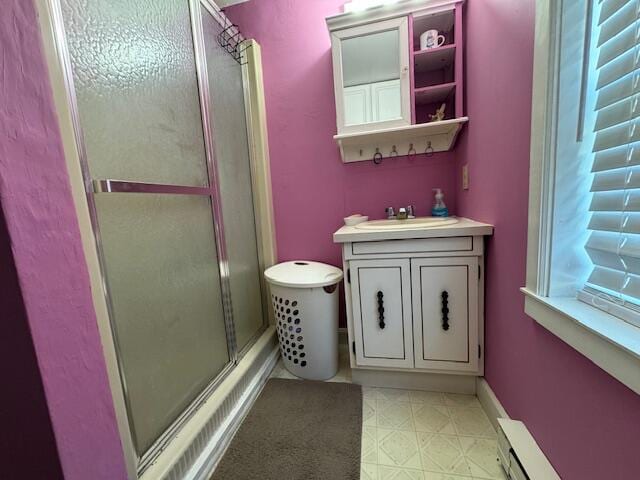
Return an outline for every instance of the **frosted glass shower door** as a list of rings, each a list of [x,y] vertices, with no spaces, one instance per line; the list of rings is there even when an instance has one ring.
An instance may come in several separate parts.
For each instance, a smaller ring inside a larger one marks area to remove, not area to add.
[[[187,0],[140,1],[136,0],[61,0],[61,8],[82,140],[81,145],[91,209],[109,297],[110,314],[132,437],[141,465],[156,451],[178,421],[228,367],[235,355],[230,313],[222,304],[227,296],[225,282],[220,273],[222,247],[216,243],[216,191],[206,154],[189,5]]]
[[[201,7],[202,22],[207,69],[206,73],[210,94],[210,118],[215,149],[215,156],[222,209],[230,280],[231,301],[238,349],[242,350],[263,329],[265,316],[261,285],[262,274],[258,255],[250,158],[244,97],[242,67],[218,42],[218,35],[223,29],[206,8]]]

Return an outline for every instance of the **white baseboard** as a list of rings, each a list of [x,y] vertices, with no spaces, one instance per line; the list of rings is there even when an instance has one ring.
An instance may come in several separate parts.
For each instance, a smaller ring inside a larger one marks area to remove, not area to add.
[[[357,384],[368,386],[420,390],[425,390],[451,393],[476,394],[476,377],[468,375],[454,375],[419,372],[387,371],[381,370],[358,369],[352,369],[352,381]]]
[[[497,419],[502,418],[508,419],[510,418],[506,411],[484,377],[477,377],[476,394],[480,403],[492,424],[497,431],[499,427]]]
[[[338,329],[338,341],[340,345],[348,345],[348,335],[347,328],[341,327],[339,328]]]

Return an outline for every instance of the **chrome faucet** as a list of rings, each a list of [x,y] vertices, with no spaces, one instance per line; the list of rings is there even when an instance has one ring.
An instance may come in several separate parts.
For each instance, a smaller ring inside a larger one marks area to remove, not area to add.
[[[415,218],[415,205],[410,205],[406,207],[400,207],[398,210],[398,214],[396,215],[394,207],[386,207],[385,211],[387,215],[387,219],[396,219],[401,220]]]
[[[387,219],[395,219],[396,217],[395,211],[393,207],[389,206],[390,207],[386,207],[385,211],[387,215]]]

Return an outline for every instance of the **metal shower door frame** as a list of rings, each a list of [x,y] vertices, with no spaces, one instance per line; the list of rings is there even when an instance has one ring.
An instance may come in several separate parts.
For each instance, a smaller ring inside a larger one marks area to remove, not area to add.
[[[233,320],[228,259],[226,249],[222,211],[220,202],[218,177],[210,115],[211,109],[210,93],[206,70],[206,59],[200,5],[205,6],[210,13],[213,7],[217,14],[212,17],[224,26],[224,16],[216,6],[205,0],[188,0],[202,125],[206,159],[208,186],[192,186],[125,181],[114,179],[93,179],[90,174],[84,137],[80,119],[71,61],[60,0],[46,0],[50,11],[57,59],[62,72],[67,104],[70,113],[76,147],[80,161],[86,199],[90,217],[100,269],[102,292],[105,299],[117,362],[117,370],[126,409],[124,413],[130,431],[120,433],[127,436],[122,446],[130,445],[133,451],[125,451],[125,455],[134,458],[138,476],[153,462],[177,432],[235,367],[240,357],[262,333],[266,326],[266,316],[263,326],[242,352],[238,351]],[[210,200],[216,250],[217,254],[229,361],[225,367],[172,423],[147,451],[139,455],[135,447],[135,429],[131,416],[131,409],[118,340],[118,334],[114,319],[114,309],[106,275],[106,266],[94,195],[110,193],[148,193],[208,196]]]
[[[206,106],[202,111],[205,136],[211,144],[207,147],[207,155],[211,154],[211,163],[217,174],[217,165],[215,157],[215,138],[213,127],[210,122],[212,107],[207,69],[206,54],[201,7],[203,7],[220,26],[223,30],[232,32],[238,44],[242,44],[245,39],[241,32],[227,18],[213,0],[189,0],[192,18],[192,25],[199,85],[201,94],[201,105]],[[260,328],[242,349],[237,349],[235,362],[237,362],[244,356],[266,329],[268,325],[270,301],[264,277],[260,276],[260,283],[263,323]],[[247,77],[245,47],[239,52],[242,80],[243,96],[249,153],[251,158],[251,135],[252,123],[250,115],[250,104],[248,100],[248,91],[250,87]],[[264,263],[258,243],[258,238],[261,238],[261,225],[256,221],[254,204],[250,206],[256,233],[256,252],[260,266]],[[254,194],[254,183],[253,172],[251,168],[252,194]],[[222,218],[222,210],[219,217]]]

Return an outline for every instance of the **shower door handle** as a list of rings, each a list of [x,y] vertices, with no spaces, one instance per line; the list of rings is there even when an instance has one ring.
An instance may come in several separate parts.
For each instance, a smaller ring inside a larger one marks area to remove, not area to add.
[[[92,182],[93,193],[99,194],[112,193],[139,193],[162,194],[197,195],[214,195],[213,189],[209,187],[202,187],[166,184],[125,181],[110,179],[94,179]]]

